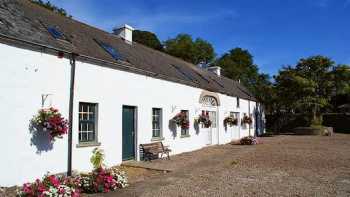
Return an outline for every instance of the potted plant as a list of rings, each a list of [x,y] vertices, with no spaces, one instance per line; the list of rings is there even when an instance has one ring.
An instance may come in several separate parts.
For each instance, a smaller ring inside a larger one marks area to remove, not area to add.
[[[209,128],[212,124],[212,121],[210,120],[208,112],[202,111],[202,115],[201,113],[197,119],[195,119],[195,120],[197,124],[198,124],[202,123],[205,128]]]
[[[33,118],[31,122],[36,129],[36,132],[48,132],[51,141],[54,141],[56,137],[57,138],[62,138],[64,134],[67,134],[69,125],[68,124],[68,120],[62,117],[61,113],[59,113],[58,109],[51,107],[52,108],[43,109],[39,110],[37,115]]]
[[[233,125],[237,125],[238,123],[238,119],[232,116],[229,116],[225,118],[224,121],[224,127],[230,126],[231,128]]]
[[[252,124],[252,118],[251,117],[246,115],[245,113],[242,120],[242,123],[246,124],[250,124],[248,125]]]
[[[187,129],[189,128],[189,124],[188,117],[186,113],[187,112],[183,112],[183,111],[175,115],[172,119],[172,120],[175,124],[183,129]]]

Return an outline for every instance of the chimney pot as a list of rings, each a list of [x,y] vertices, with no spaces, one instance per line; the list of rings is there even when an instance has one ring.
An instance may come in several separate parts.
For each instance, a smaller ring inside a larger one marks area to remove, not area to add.
[[[219,76],[221,76],[221,67],[217,66],[210,66],[212,67],[207,67],[207,70],[214,73]]]
[[[126,43],[131,44],[132,44],[133,38],[132,40],[132,35],[134,28],[126,24],[125,24],[121,27],[113,29],[113,33],[118,36],[125,40]]]

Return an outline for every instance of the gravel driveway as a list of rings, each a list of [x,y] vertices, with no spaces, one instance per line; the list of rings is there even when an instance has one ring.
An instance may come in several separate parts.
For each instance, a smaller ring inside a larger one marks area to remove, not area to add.
[[[331,137],[313,136],[280,136],[261,138],[262,144],[254,146],[227,145],[213,146],[196,151],[173,156],[170,161],[160,160],[145,164],[160,168],[168,169],[172,171],[165,174],[160,173],[149,177],[145,177],[140,181],[134,181],[128,188],[105,194],[99,194],[95,196],[115,197],[122,196],[143,196],[147,197],[164,196],[248,196],[350,196],[350,135],[342,134],[337,134]]]

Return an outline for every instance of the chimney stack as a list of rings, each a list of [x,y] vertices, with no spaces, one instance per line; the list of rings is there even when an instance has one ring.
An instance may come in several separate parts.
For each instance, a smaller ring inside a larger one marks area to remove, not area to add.
[[[132,44],[133,38],[132,40],[132,35],[134,28],[126,24],[125,23],[122,27],[113,29],[113,33],[118,36],[125,40],[126,43],[131,44]]]
[[[216,74],[217,76],[221,76],[221,67],[217,66],[210,66],[212,67],[207,67],[207,70]]]

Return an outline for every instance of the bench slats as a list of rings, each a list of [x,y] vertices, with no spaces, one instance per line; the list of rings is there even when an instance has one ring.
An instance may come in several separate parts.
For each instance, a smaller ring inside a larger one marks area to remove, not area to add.
[[[152,143],[146,144],[142,144],[140,145],[143,150],[144,156],[144,158],[149,160],[150,161],[152,157],[157,156],[159,155],[157,154],[166,154],[168,159],[170,159],[169,154],[171,151],[168,147],[164,148],[162,142],[154,142]]]

